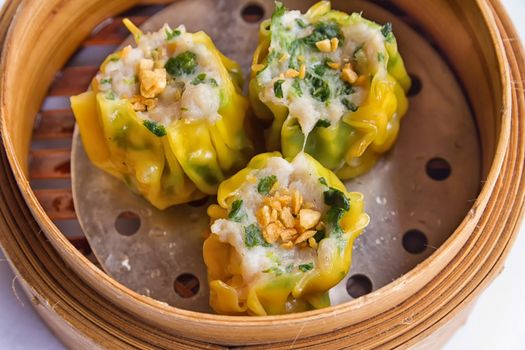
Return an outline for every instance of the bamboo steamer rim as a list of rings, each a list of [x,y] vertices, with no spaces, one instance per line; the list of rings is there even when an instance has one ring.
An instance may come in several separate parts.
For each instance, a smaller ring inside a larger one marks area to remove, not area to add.
[[[150,307],[159,309],[161,313],[173,314],[184,319],[193,320],[197,317],[199,322],[212,324],[216,322],[241,323],[245,326],[258,326],[262,323],[270,322],[275,325],[279,323],[289,323],[294,320],[317,316],[332,317],[376,303],[380,293],[382,298],[389,296],[381,293],[390,288],[390,293],[395,293],[396,289],[400,288],[414,280],[428,267],[433,264],[445,265],[450,259],[444,256],[447,251],[454,248],[454,241],[461,239],[465,241],[469,238],[462,231],[469,227],[475,226],[477,220],[482,217],[484,208],[489,202],[493,194],[492,190],[498,181],[500,170],[509,171],[508,166],[503,167],[503,163],[506,157],[510,157],[505,151],[509,148],[509,152],[519,146],[519,161],[522,162],[523,154],[523,139],[515,139],[521,135],[511,135],[509,107],[518,108],[516,91],[513,100],[511,96],[509,67],[503,53],[503,44],[495,27],[496,23],[490,8],[486,3],[478,1],[480,8],[491,25],[491,33],[494,44],[502,50],[497,50],[500,70],[503,80],[502,87],[506,101],[498,148],[486,183],[473,208],[475,208],[446,243],[441,248],[422,264],[399,280],[388,286],[368,296],[340,306],[296,315],[257,318],[216,316],[175,309],[129,291],[124,286],[116,285],[107,275],[99,276],[111,288],[116,288],[123,294],[128,294],[133,299]],[[23,174],[23,169],[16,157],[10,136],[6,129],[5,118],[2,118],[2,134],[6,147],[7,155],[19,184],[26,184],[22,189],[27,200],[31,204],[36,215],[41,214],[43,211],[27,184],[27,180]],[[99,271],[86,260],[61,234],[57,234],[57,241],[53,244],[63,244],[71,256],[79,261],[85,268],[93,269],[92,273],[99,275]],[[513,206],[514,213],[521,213],[521,206]],[[2,94],[2,115],[4,111],[5,94]],[[49,232],[56,233],[56,227],[47,227]],[[523,187],[521,183],[519,195],[523,198]],[[500,4],[495,3],[496,10],[501,11]],[[494,275],[493,271],[485,277],[489,279]],[[4,244],[6,237],[2,233],[2,243]],[[2,191],[15,190],[2,187]],[[25,276],[24,279],[31,279],[35,276]],[[23,211],[24,203],[18,203]],[[513,226],[509,232],[516,232]],[[7,57],[3,56],[3,65]],[[21,267],[13,260],[16,266]],[[472,298],[471,294],[466,298]],[[508,146],[513,144],[514,148]],[[12,254],[7,254],[11,258]],[[5,211],[5,207],[1,209]]]
[[[335,317],[341,314],[364,308],[368,305],[374,305],[382,299],[391,297],[390,293],[395,293],[401,288],[425,273],[426,267],[434,263],[439,264],[442,259],[448,260],[443,253],[449,250],[463,229],[474,223],[479,218],[481,210],[477,210],[477,207],[483,209],[483,202],[490,194],[503,162],[505,150],[507,146],[504,140],[508,139],[508,124],[501,128],[500,141],[487,181],[467,218],[463,221],[450,238],[430,257],[411,271],[389,285],[366,296],[337,306],[295,314],[257,317],[243,316],[229,316],[201,313],[172,307],[137,293],[118,283],[97,268],[80,253],[62,234],[52,223],[44,220],[44,224],[49,224],[48,231],[58,240],[55,244],[60,243],[67,246],[67,253],[72,253],[74,259],[80,259],[84,268],[90,268],[92,272],[123,294],[127,294],[132,298],[151,307],[160,309],[160,311],[172,314],[188,321],[197,319],[200,321],[235,323],[241,324],[245,327],[258,327],[263,323],[289,323],[295,321],[301,321],[305,318],[312,317],[323,317],[328,318]],[[46,214],[31,189],[27,188],[24,194],[28,197],[33,208],[37,208],[36,215],[46,218]],[[16,164],[15,171],[19,183],[27,182],[27,178],[21,172],[22,167],[14,153],[9,153],[11,164]],[[508,72],[505,61],[500,55],[499,59],[501,76],[507,81]],[[498,35],[490,25],[495,45],[502,45]],[[505,90],[507,84],[503,83],[501,87]],[[5,147],[9,151],[14,147]],[[4,142],[9,145],[9,139]],[[490,17],[484,12],[485,17]],[[507,100],[511,100],[509,94]],[[8,136],[6,132],[1,134]],[[508,122],[508,118],[504,119]],[[386,290],[387,294],[383,294]]]
[[[168,312],[174,312],[183,317],[200,317],[199,321],[207,320],[214,321],[223,321],[241,323],[245,326],[258,325],[262,322],[288,322],[310,316],[325,316],[329,317],[336,316],[340,313],[352,311],[357,308],[361,308],[368,304],[373,304],[377,302],[378,297],[388,297],[388,295],[380,295],[383,289],[396,290],[425,272],[426,267],[434,262],[438,263],[444,251],[448,251],[463,229],[473,224],[480,215],[484,200],[489,197],[497,178],[503,162],[509,131],[509,118],[503,118],[504,123],[499,137],[500,141],[487,181],[467,218],[463,221],[450,238],[431,257],[408,273],[388,286],[374,292],[363,298],[337,306],[333,306],[327,309],[315,310],[299,314],[259,317],[236,316],[236,317],[206,314],[185,310],[173,308],[131,291],[124,286],[116,283],[108,276],[102,273],[67,241],[58,229],[52,224],[48,228],[49,232],[58,238],[57,242],[66,245],[74,257],[81,260],[83,267],[92,268],[92,272],[103,277],[106,282],[117,288],[124,294],[128,294],[139,301]],[[6,146],[11,164],[14,168],[18,183],[28,183],[23,168],[14,152],[8,132],[2,132]],[[499,54],[500,72],[503,79],[502,87],[507,97],[507,102],[510,106],[510,92],[506,91],[509,79],[507,63],[498,50],[495,52]],[[24,188],[26,195],[37,214],[44,217],[46,214],[30,188]],[[494,44],[503,50],[502,43],[493,26],[489,26]],[[489,15],[489,11],[484,3],[479,1],[486,20],[490,19],[489,23],[495,25],[494,18]],[[6,131],[3,118],[2,127]]]

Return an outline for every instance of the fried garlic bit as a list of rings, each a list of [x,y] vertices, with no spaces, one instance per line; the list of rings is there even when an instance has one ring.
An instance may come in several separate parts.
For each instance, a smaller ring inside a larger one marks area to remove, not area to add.
[[[163,92],[167,85],[167,73],[165,68],[154,68],[155,64],[153,60],[149,59],[142,59],[139,64],[139,74],[138,74],[140,85],[140,93],[142,97],[149,98],[153,98],[159,94]]]
[[[332,47],[331,43],[329,39],[325,39],[315,43],[316,46],[321,52],[328,53],[332,51]]]
[[[137,95],[130,98],[130,102],[134,110],[142,112],[151,110],[155,108],[157,106],[158,100],[157,98],[153,98],[149,99],[139,95]]]
[[[319,41],[315,43],[316,46],[319,50],[320,51],[324,53],[336,52],[339,46],[339,39],[337,38],[333,38],[331,39],[326,39]]]
[[[285,77],[288,78],[295,78],[299,76],[300,74],[300,72],[294,69],[288,69],[285,73]]]
[[[134,110],[142,112],[151,110],[157,107],[158,101],[156,97],[166,89],[167,85],[167,74],[165,68],[155,68],[155,62],[150,59],[142,59],[139,63],[139,70],[138,77],[140,85],[140,95],[137,95],[130,98],[130,102]],[[124,50],[124,54],[126,54],[126,47]]]
[[[342,71],[342,79],[347,82],[351,84],[355,83],[357,81],[358,77],[358,75],[354,70],[351,64],[352,63],[346,63]]]
[[[295,246],[317,248],[317,243],[314,237],[318,230],[323,228],[324,224],[321,220],[321,212],[315,210],[313,203],[305,202],[301,194],[296,190],[290,191],[286,189],[273,190],[270,195],[265,197],[261,206],[256,213],[257,220],[262,229],[262,234],[267,243],[280,243],[280,246],[285,249],[291,249]]]

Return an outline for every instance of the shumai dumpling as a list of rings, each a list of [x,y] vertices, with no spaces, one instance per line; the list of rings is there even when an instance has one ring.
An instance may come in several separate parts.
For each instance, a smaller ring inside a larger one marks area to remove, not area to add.
[[[247,167],[220,185],[218,193],[218,205],[209,206],[208,213],[212,220],[209,236],[204,243],[204,259],[207,267],[210,290],[210,304],[217,313],[233,315],[272,315],[289,313],[330,306],[328,291],[346,276],[350,266],[353,241],[369,223],[369,216],[363,212],[364,205],[362,193],[347,192],[343,184],[336,176],[307,154],[301,152],[292,160],[284,159],[278,152],[259,155],[253,158]]]
[[[390,23],[382,26],[365,19],[358,13],[348,14],[331,9],[330,2],[323,0],[312,7],[304,15],[299,11],[288,11],[278,1],[272,18],[261,24],[259,45],[254,55],[250,85],[250,98],[256,115],[270,125],[266,133],[266,145],[268,150],[281,151],[285,157],[292,157],[304,150],[326,167],[334,171],[342,179],[352,178],[365,172],[373,166],[380,155],[390,149],[397,137],[401,119],[407,110],[406,92],[410,86],[410,79],[406,71]]]
[[[161,209],[216,193],[220,182],[246,164],[250,157],[252,148],[243,128],[245,116],[249,104],[241,91],[242,80],[239,65],[221,54],[204,32],[188,33],[183,25],[173,30],[166,24],[158,32],[143,33],[126,19],[125,23],[134,34],[137,47],[128,46],[110,56],[105,60],[93,81],[89,91],[71,98],[72,107],[79,127],[84,147],[92,163],[127,183],[131,189],[142,195],[154,206]]]

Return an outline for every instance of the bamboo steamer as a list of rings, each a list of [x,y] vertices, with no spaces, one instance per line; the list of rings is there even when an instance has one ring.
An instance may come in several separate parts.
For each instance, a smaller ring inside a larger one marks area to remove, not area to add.
[[[1,159],[0,242],[23,287],[39,313],[65,344],[73,348],[220,348],[230,345],[256,345],[262,348],[318,347],[329,348],[438,348],[464,320],[474,299],[501,270],[505,257],[514,239],[521,216],[524,191],[522,176],[525,149],[523,136],[524,108],[523,83],[525,75],[524,56],[511,24],[497,0],[442,1],[424,2],[401,0],[378,3],[401,9],[430,36],[449,61],[463,85],[477,122],[481,142],[484,185],[468,214],[447,241],[425,261],[399,279],[364,297],[325,309],[285,316],[248,318],[219,316],[174,308],[131,291],[105,274],[80,252],[55,225],[28,181],[28,158],[34,120],[55,74],[96,25],[105,19],[140,3],[136,1],[21,0],[8,2],[2,12],[0,31],[4,46],[2,58],[1,99],[2,136],[4,145]]]

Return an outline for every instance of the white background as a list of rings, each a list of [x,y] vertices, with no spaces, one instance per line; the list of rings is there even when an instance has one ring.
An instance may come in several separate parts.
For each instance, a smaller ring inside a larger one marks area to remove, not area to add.
[[[445,350],[490,350],[494,349],[513,350],[525,350],[525,225],[524,225],[507,261],[503,272],[482,295],[479,299],[465,326],[461,328],[446,347]],[[46,350],[65,349],[34,312],[29,302],[18,285],[8,264],[0,250],[0,349],[19,350],[33,349]],[[520,33],[521,38],[525,40],[525,0],[502,0]],[[0,0],[1,5],[5,0]]]

